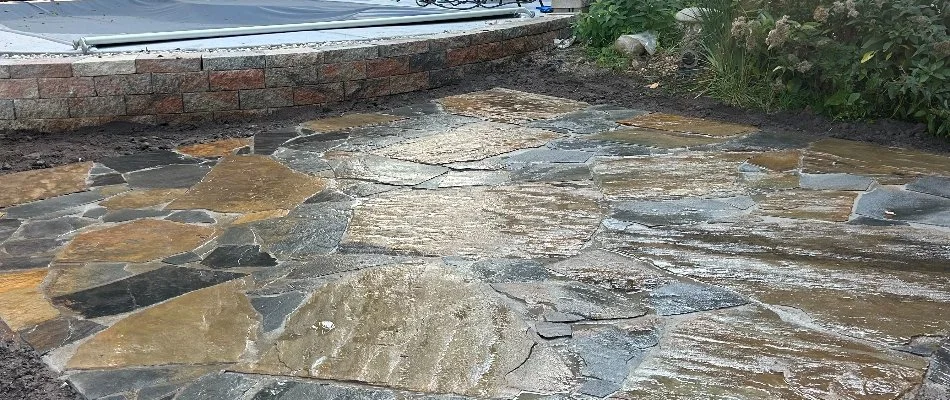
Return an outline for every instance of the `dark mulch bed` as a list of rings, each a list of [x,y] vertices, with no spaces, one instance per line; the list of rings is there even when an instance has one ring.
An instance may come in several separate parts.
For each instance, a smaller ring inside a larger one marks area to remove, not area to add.
[[[56,379],[56,374],[49,370],[41,360],[38,354],[15,337],[1,321],[0,324],[0,400],[69,400],[82,398],[73,388],[63,382]]]
[[[576,50],[562,50],[554,52],[539,52],[523,59],[500,64],[492,71],[474,75],[462,82],[438,89],[305,110],[285,111],[266,121],[181,127],[146,127],[127,124],[116,124],[56,134],[21,132],[0,134],[0,173],[26,170],[143,151],[172,148],[178,145],[227,137],[249,136],[265,130],[281,128],[307,119],[356,111],[378,111],[426,101],[442,96],[486,89],[499,86],[585,101],[596,104],[610,104],[654,111],[669,112],[754,125],[773,131],[791,132],[818,137],[833,137],[864,141],[891,146],[914,148],[939,153],[950,153],[950,139],[930,136],[922,124],[890,120],[846,122],[833,120],[808,112],[782,112],[769,114],[727,106],[708,98],[685,94],[670,94],[661,89],[651,89],[646,86],[652,82],[636,74],[622,73],[595,67],[584,61]]]

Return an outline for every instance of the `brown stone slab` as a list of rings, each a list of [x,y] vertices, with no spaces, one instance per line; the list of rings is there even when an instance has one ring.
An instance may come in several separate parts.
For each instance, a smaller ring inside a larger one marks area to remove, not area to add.
[[[86,190],[88,186],[86,179],[93,164],[92,162],[85,162],[44,169],[0,175],[0,207],[4,207]]]
[[[900,184],[907,183],[922,175],[950,176],[950,157],[906,149],[886,147],[867,143],[837,139],[823,139],[812,144],[806,152],[803,161],[803,173],[846,173],[871,176],[883,184]]]
[[[623,392],[613,397],[627,399],[653,398],[676,399],[710,398],[711,393],[721,393],[733,398],[772,400],[796,400],[804,398],[827,399],[883,399],[898,398],[918,385],[923,377],[925,359],[898,352],[890,352],[839,336],[827,334],[787,322],[772,312],[755,307],[748,306],[709,313],[671,325],[667,339],[630,375]]]
[[[667,149],[693,147],[721,143],[729,139],[672,132],[654,129],[638,127],[625,127],[592,136],[591,139],[616,142]]]
[[[248,342],[256,339],[259,322],[257,314],[248,299],[240,291],[244,281],[235,281],[192,292],[129,316],[96,335],[78,347],[75,354],[67,363],[67,368],[76,369],[108,368],[173,364],[203,364],[236,362],[245,351]]]
[[[505,389],[505,375],[519,366],[528,356],[533,343],[527,336],[527,325],[484,284],[470,282],[435,263],[420,265],[398,265],[378,268],[331,283],[315,292],[306,303],[291,316],[283,333],[272,348],[266,350],[261,360],[248,366],[248,371],[270,374],[287,374],[324,379],[365,382],[374,385],[431,393],[452,393],[484,397],[510,397],[515,394]]]
[[[204,209],[222,212],[232,212],[243,213],[293,208],[314,194],[325,188],[327,184],[325,180],[294,171],[268,157],[250,155],[246,156],[225,156],[201,182],[169,205],[168,209]]]
[[[748,160],[748,163],[757,166],[767,169],[774,172],[782,172],[794,170],[799,168],[802,155],[801,151],[795,150],[788,151],[768,152],[756,154]]]
[[[527,184],[494,188],[472,187],[426,191],[395,191],[377,195],[358,205],[343,240],[342,246],[373,246],[392,249],[398,252],[420,253],[427,255],[480,255],[488,257],[560,257],[571,256],[581,249],[599,225],[604,210],[600,206],[601,194],[589,186],[559,186],[539,184]]]
[[[543,129],[522,127],[515,125],[493,122],[477,122],[459,127],[438,135],[429,136],[390,146],[376,151],[373,153],[393,158],[429,164],[444,164],[456,162],[475,161],[525,148],[538,147],[562,135]]]
[[[732,153],[696,153],[683,155],[667,155],[648,157],[639,157],[606,161],[595,164],[593,168],[594,177],[608,197],[638,199],[673,199],[687,197],[699,197],[710,198],[735,196],[743,193],[743,189],[738,183],[739,176],[738,167],[752,154]]]
[[[155,190],[134,190],[122,193],[100,202],[101,206],[111,209],[133,209],[146,208],[165,204],[170,202],[188,191],[185,189],[157,189]]]
[[[623,124],[662,130],[689,133],[695,133],[715,137],[730,137],[755,132],[758,128],[751,126],[734,124],[699,118],[694,118],[676,115],[660,113],[652,113],[634,117],[629,119],[618,121]]]
[[[856,192],[838,191],[790,190],[784,190],[753,196],[758,205],[761,214],[778,217],[819,220],[834,222],[844,222],[849,220],[854,203],[858,195]]]
[[[59,311],[52,306],[43,295],[40,288],[47,275],[48,271],[44,269],[22,272],[0,274],[0,318],[14,331],[29,327],[54,318],[59,315]]]
[[[181,153],[200,158],[212,158],[221,157],[234,154],[238,149],[250,146],[251,142],[251,138],[230,138],[206,143],[202,143],[180,147],[176,150]]]
[[[510,123],[518,123],[555,117],[583,109],[589,106],[587,103],[566,99],[501,88],[496,88],[489,90],[447,97],[438,100],[443,106],[447,112],[481,118],[494,121]]]
[[[59,262],[121,262],[143,262],[166,257],[194,249],[214,236],[216,232],[214,228],[154,219],[143,219],[82,233],[71,241],[58,257]]]
[[[347,114],[338,117],[326,118],[309,121],[302,124],[303,128],[312,130],[316,132],[330,132],[343,130],[357,127],[386,124],[402,119],[403,117],[374,113],[371,114],[357,113]]]

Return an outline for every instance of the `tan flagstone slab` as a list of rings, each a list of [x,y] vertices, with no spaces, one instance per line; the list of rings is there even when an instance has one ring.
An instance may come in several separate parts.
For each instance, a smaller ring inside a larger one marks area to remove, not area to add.
[[[131,209],[146,208],[166,204],[172,201],[188,191],[185,189],[156,189],[152,190],[133,190],[116,195],[99,203],[102,206],[111,209]]]
[[[686,197],[704,197],[708,198],[727,197],[742,194],[743,190],[739,183],[738,167],[752,154],[734,153],[693,153],[682,155],[667,155],[648,157],[638,157],[598,162],[592,169],[595,179],[608,197],[636,199],[672,199]]]
[[[604,211],[600,206],[601,195],[590,186],[559,186],[539,184],[527,184],[494,188],[472,187],[432,190],[396,191],[380,194],[358,205],[343,240],[343,246],[371,245],[406,252],[430,255],[481,255],[495,257],[561,257],[574,255],[583,246],[599,225]]]
[[[41,286],[49,271],[44,269],[22,272],[0,274],[0,319],[8,325],[10,329],[15,331],[41,323],[59,316],[59,311],[52,306],[43,295]]]
[[[766,152],[757,154],[749,159],[747,163],[764,168],[774,172],[783,172],[798,169],[802,155],[801,151],[795,150],[788,151]]]
[[[670,332],[629,377],[622,392],[615,398],[712,399],[788,400],[811,399],[897,399],[921,383],[925,367],[925,360],[905,353],[884,351],[847,338],[815,331],[785,321],[773,312],[752,306],[700,314],[693,318],[676,322],[666,328]]]
[[[221,157],[234,154],[239,149],[250,146],[251,142],[251,138],[230,138],[209,142],[183,146],[176,149],[178,152],[195,157],[206,158]]]
[[[710,137],[706,136],[682,133],[678,133],[655,129],[638,127],[623,127],[616,130],[606,132],[592,136],[591,139],[616,142],[668,149],[700,146],[721,143],[729,139],[720,137]]]
[[[124,263],[83,263],[81,264],[55,264],[51,270],[52,277],[46,285],[46,293],[51,298],[106,284],[133,275],[150,271],[162,267],[161,263],[153,263],[128,265]]]
[[[266,156],[225,156],[201,182],[166,207],[170,209],[205,209],[214,211],[243,213],[293,208],[308,198],[326,187],[326,180],[294,171]]]
[[[800,176],[796,173],[757,173],[753,174],[742,174],[740,181],[743,185],[755,192],[759,192],[796,189],[800,187]]]
[[[929,229],[914,229],[907,227],[873,227],[807,220],[764,221],[752,219],[731,224],[713,224],[667,227],[660,229],[641,229],[632,234],[607,234],[601,239],[604,246],[649,260],[675,274],[728,288],[762,302],[800,310],[800,320],[846,335],[890,346],[900,345],[917,335],[941,335],[950,330],[950,280],[946,274],[950,233]]]
[[[29,171],[0,175],[0,207],[4,207],[82,191],[88,189],[87,179],[90,170],[93,166],[93,162],[83,162],[45,169]]]
[[[756,127],[723,122],[699,118],[695,118],[661,113],[652,113],[637,116],[624,120],[618,121],[622,124],[669,131],[700,134],[715,137],[730,137],[754,132],[758,130]]]
[[[236,362],[245,351],[249,343],[257,339],[258,315],[245,295],[241,291],[244,281],[235,281],[203,289],[189,293],[126,317],[82,344],[66,365],[70,369],[110,368],[153,365],[229,363]]]
[[[261,360],[246,367],[251,372],[362,382],[369,384],[430,393],[452,393],[484,397],[493,396],[511,397],[514,393],[505,388],[505,375],[519,366],[528,356],[533,343],[527,336],[527,325],[498,299],[496,294],[485,284],[469,282],[432,261],[419,264],[404,264],[377,268],[333,282],[315,291],[307,302],[289,318],[285,330],[273,347],[265,351]]]
[[[931,175],[950,176],[950,157],[906,149],[886,147],[867,143],[838,139],[823,139],[812,144],[806,152],[803,161],[803,173],[846,173],[871,176],[883,184],[900,184],[907,183],[922,175]]]
[[[589,107],[587,103],[566,99],[501,88],[496,88],[484,91],[446,97],[438,100],[447,112],[463,115],[482,118],[487,120],[511,123],[518,123],[536,120],[552,118]]]
[[[232,224],[237,225],[245,224],[253,222],[283,217],[289,214],[289,210],[283,209],[278,209],[276,210],[272,210],[253,212],[245,214],[234,220]]]
[[[511,124],[492,122],[477,122],[459,127],[438,135],[429,136],[376,150],[375,154],[393,158],[429,164],[444,164],[456,162],[475,161],[521,149],[541,146],[562,135],[544,129],[523,127]]]
[[[762,214],[771,216],[801,219],[809,219],[836,222],[844,222],[849,220],[854,203],[858,195],[856,192],[838,191],[792,190],[782,190],[753,196]]]
[[[302,127],[318,132],[330,132],[365,126],[387,124],[404,118],[403,117],[374,113],[353,113],[343,115],[339,117],[335,117],[312,120],[302,124]]]
[[[143,262],[158,259],[191,250],[212,238],[216,233],[215,228],[153,219],[142,219],[122,224],[84,232],[75,237],[56,259],[63,262],[120,262]]]

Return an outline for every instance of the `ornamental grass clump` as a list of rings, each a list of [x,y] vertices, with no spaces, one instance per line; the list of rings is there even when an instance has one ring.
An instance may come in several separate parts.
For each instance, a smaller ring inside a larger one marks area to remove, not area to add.
[[[950,136],[950,2],[935,2],[931,0],[856,0],[834,1],[825,0],[777,1],[751,0],[708,0],[703,25],[703,47],[709,62],[707,72],[700,84],[708,94],[735,105],[770,110],[806,107],[839,118],[867,118],[890,117],[926,123],[930,131],[939,135]]]

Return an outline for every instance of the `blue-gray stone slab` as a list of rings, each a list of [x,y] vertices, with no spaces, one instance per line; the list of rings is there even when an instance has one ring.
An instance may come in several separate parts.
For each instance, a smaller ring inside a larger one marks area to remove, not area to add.
[[[92,321],[73,318],[74,317],[59,317],[52,320],[46,321],[34,327],[22,330],[19,333],[21,338],[27,341],[33,349],[42,354],[89,336],[104,329],[106,327]]]
[[[278,380],[266,386],[255,395],[252,400],[302,400],[306,399],[345,400],[396,400],[395,392],[387,389],[336,385],[335,384],[302,382],[283,380]]]
[[[538,163],[536,164],[526,164],[521,168],[514,169],[511,174],[511,179],[515,181],[544,182],[555,182],[584,181],[593,179],[589,165],[583,164],[556,164]]]
[[[272,157],[279,162],[292,169],[297,171],[319,176],[328,175],[332,176],[330,164],[326,160],[321,157],[320,153],[308,151],[296,150],[288,148],[281,148],[272,154]]]
[[[262,317],[261,331],[265,332],[269,332],[279,328],[283,325],[287,316],[295,310],[296,310],[306,296],[300,292],[289,292],[273,296],[259,297],[252,297],[250,301],[252,305]]]
[[[565,150],[572,150],[585,151],[593,154],[597,156],[610,156],[619,157],[649,155],[659,153],[665,153],[666,149],[654,149],[647,147],[602,140],[590,140],[582,138],[568,138],[552,141],[545,146],[552,149]]]
[[[281,147],[309,152],[322,153],[332,149],[346,142],[350,134],[347,132],[337,132],[335,133],[319,133],[297,137],[283,144]]]
[[[145,218],[163,217],[168,215],[172,211],[164,210],[138,209],[118,209],[120,210],[110,211],[102,218],[102,222],[122,222]]]
[[[117,173],[113,173],[111,174],[106,174],[102,175],[92,176],[91,186],[95,187],[98,186],[104,186],[120,184],[126,183],[126,181],[122,175]]]
[[[894,220],[941,226],[950,227],[950,198],[942,197],[916,192],[883,187],[861,195],[855,207],[855,214],[883,220]]]
[[[392,264],[402,261],[407,260],[407,258],[378,254],[370,254],[348,255],[333,254],[325,256],[317,256],[298,265],[293,266],[292,271],[286,275],[286,279],[309,279],[369,268]]]
[[[573,134],[596,134],[616,128],[618,124],[610,118],[610,113],[599,110],[588,109],[566,114],[555,118],[531,122],[527,126],[544,129],[560,133]]]
[[[587,379],[577,390],[577,392],[583,394],[599,398],[606,398],[620,389],[621,385],[617,383],[598,379]]]
[[[442,259],[445,264],[454,268],[468,276],[472,276],[484,282],[491,283],[526,282],[536,282],[555,278],[554,274],[538,261],[523,259],[488,259],[476,261],[457,260],[452,257],[446,257]]]
[[[771,150],[800,149],[808,147],[812,141],[818,139],[802,133],[790,133],[759,131],[727,142],[716,147],[727,150],[738,151],[756,151]]]
[[[248,225],[259,239],[262,247],[279,259],[307,259],[315,256],[328,254],[336,248],[346,230],[350,216],[350,211],[324,205],[337,203],[302,204],[285,217],[255,222]]]
[[[217,221],[208,213],[200,210],[185,210],[183,211],[178,211],[171,214],[164,219],[171,221],[183,223],[198,224],[212,224]]]
[[[103,207],[93,207],[88,210],[81,215],[85,218],[97,219],[107,214],[109,210]]]
[[[928,176],[919,178],[918,180],[907,185],[906,188],[912,191],[944,197],[950,198],[950,177],[942,177]]]
[[[45,268],[49,266],[54,256],[49,254],[21,256],[17,255],[6,255],[0,254],[0,271],[19,270],[42,268]]]
[[[147,152],[109,158],[102,160],[101,164],[118,172],[123,173],[162,166],[176,164],[196,164],[202,161],[175,152],[162,150],[162,151]]]
[[[0,246],[0,250],[8,254],[16,256],[23,255],[37,255],[49,253],[60,248],[68,240],[60,238],[40,238],[38,239],[10,240],[5,242]]]
[[[225,230],[216,240],[217,243],[221,245],[234,245],[255,244],[256,239],[252,230],[247,226],[234,226]]]
[[[277,265],[277,261],[268,253],[262,252],[259,245],[225,245],[216,248],[201,261],[201,264],[209,267],[213,269],[221,269],[245,267],[267,267]]]
[[[842,173],[820,174],[813,174],[801,173],[799,186],[805,189],[822,190],[867,191],[874,182],[874,180],[868,177]]]
[[[125,178],[129,185],[134,188],[160,189],[183,188],[189,188],[200,182],[204,177],[211,170],[211,166],[201,165],[169,165],[156,168],[138,171],[125,174]]]
[[[606,113],[607,118],[613,121],[618,121],[632,118],[638,116],[649,114],[649,111],[633,109],[612,105],[595,105],[588,108],[587,110],[598,111]]]
[[[53,303],[72,309],[87,318],[94,318],[128,312],[139,308],[146,307],[189,292],[239,278],[246,274],[167,266],[166,266],[104,285],[52,298]]]
[[[545,321],[535,322],[535,329],[539,336],[546,339],[552,339],[564,337],[570,337],[572,334],[572,328],[570,324],[564,323],[557,323]]]
[[[672,283],[658,288],[650,293],[650,301],[657,314],[662,316],[679,315],[702,311],[706,311],[738,306],[749,303],[746,299],[738,294],[727,289],[706,285],[687,283]]]
[[[866,217],[867,216],[858,216],[848,221],[847,224],[852,225],[875,226],[906,226],[910,223],[903,221],[889,220]]]
[[[171,387],[176,388],[185,383],[179,380],[183,378],[188,379],[188,374],[182,374],[182,369],[178,367],[143,367],[141,368],[134,368],[82,371],[70,373],[66,378],[79,392],[89,399],[98,399],[122,393],[139,392],[136,400],[143,399],[164,400],[164,397],[149,397],[150,394],[166,395],[169,391],[157,391],[147,389],[154,387]]]
[[[183,253],[177,254],[167,258],[166,258],[161,261],[168,264],[177,265],[181,265],[189,263],[196,262],[201,260],[200,256],[192,252],[185,252]]]
[[[254,387],[261,379],[253,376],[226,372],[219,372],[206,375],[200,378],[190,385],[185,387],[175,398],[175,400],[209,400],[240,399]]]
[[[411,117],[434,114],[439,114],[444,113],[440,105],[434,102],[429,102],[427,103],[423,103],[415,104],[394,109],[386,112],[387,115],[407,117]]]
[[[19,220],[13,219],[0,219],[0,243],[8,238],[20,227],[21,223]]]
[[[584,376],[620,385],[626,380],[630,369],[639,365],[645,352],[658,344],[658,337],[655,331],[647,331],[629,332],[613,326],[609,326],[579,337],[576,332],[572,343],[573,351],[584,361],[580,371]]]
[[[616,220],[633,222],[651,227],[669,225],[682,225],[706,222],[717,222],[731,219],[748,213],[749,209],[756,204],[751,198],[741,196],[733,198],[711,199],[698,199],[692,198],[673,200],[651,201],[629,201],[615,203],[610,217]]]
[[[928,380],[939,385],[950,386],[950,339],[945,339],[940,346],[931,357],[930,366],[927,373],[927,380]]]
[[[253,141],[253,153],[260,155],[271,155],[283,144],[289,140],[298,136],[297,131],[293,128],[261,133],[254,136]]]
[[[95,190],[84,192],[76,193],[33,202],[5,209],[7,218],[21,218],[21,219],[38,217],[59,212],[104,199],[104,196],[99,192]]]
[[[594,154],[586,151],[553,149],[547,148],[538,148],[521,151],[505,157],[505,161],[510,164],[550,163],[584,163],[591,158]]]

